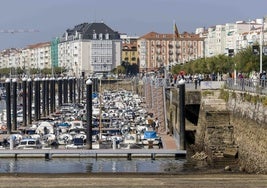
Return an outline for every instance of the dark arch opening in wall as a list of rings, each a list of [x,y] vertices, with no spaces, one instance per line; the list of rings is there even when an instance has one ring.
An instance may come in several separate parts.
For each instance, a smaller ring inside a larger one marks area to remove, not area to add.
[[[196,126],[197,126],[199,117],[200,105],[198,104],[193,104],[189,105],[186,105],[185,110],[185,118],[189,121]]]

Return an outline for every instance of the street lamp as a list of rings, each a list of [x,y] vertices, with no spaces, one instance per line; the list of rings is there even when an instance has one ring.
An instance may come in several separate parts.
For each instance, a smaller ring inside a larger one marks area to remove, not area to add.
[[[260,34],[260,73],[262,73],[262,62],[263,48],[263,32],[264,18],[263,21]]]

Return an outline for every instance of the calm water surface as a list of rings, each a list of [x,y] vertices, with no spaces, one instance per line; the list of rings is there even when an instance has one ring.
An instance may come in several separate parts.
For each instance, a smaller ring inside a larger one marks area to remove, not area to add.
[[[149,158],[141,158],[129,160],[122,158],[97,159],[91,158],[54,158],[51,160],[47,161],[43,158],[36,158],[32,159],[28,158],[19,158],[16,160],[13,158],[4,158],[0,160],[0,173],[80,173],[113,172],[152,172],[156,173],[181,172],[186,170],[184,165],[186,161],[185,159],[174,160],[176,159],[163,158],[152,160]]]

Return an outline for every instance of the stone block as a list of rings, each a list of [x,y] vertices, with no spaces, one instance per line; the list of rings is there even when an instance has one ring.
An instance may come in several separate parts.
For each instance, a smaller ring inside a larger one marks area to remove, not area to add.
[[[237,158],[238,154],[238,152],[237,148],[225,148],[224,152],[223,153],[224,158],[225,157],[232,158]]]

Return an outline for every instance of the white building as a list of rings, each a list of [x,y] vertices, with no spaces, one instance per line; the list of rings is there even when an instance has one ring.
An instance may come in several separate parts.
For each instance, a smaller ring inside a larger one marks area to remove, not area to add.
[[[208,57],[214,56],[222,54],[233,56],[241,50],[246,48],[251,45],[260,44],[261,38],[260,34],[262,29],[262,19],[258,19],[248,22],[242,21],[238,21],[235,23],[227,23],[224,25],[218,25],[208,28],[207,36],[205,39],[205,56]]]
[[[208,57],[215,56],[220,54],[224,54],[225,52],[225,37],[226,33],[225,29],[225,25],[218,25],[208,28],[207,38],[205,40],[205,56]]]
[[[105,24],[102,22],[100,23],[90,23],[92,24],[84,23],[76,26],[72,29],[68,29],[65,34],[61,38],[58,47],[58,66],[67,69],[68,75],[77,76],[86,75],[90,75],[94,73],[104,73],[108,72],[112,70],[121,64],[121,53],[122,47],[121,40],[119,34],[111,29]]]

